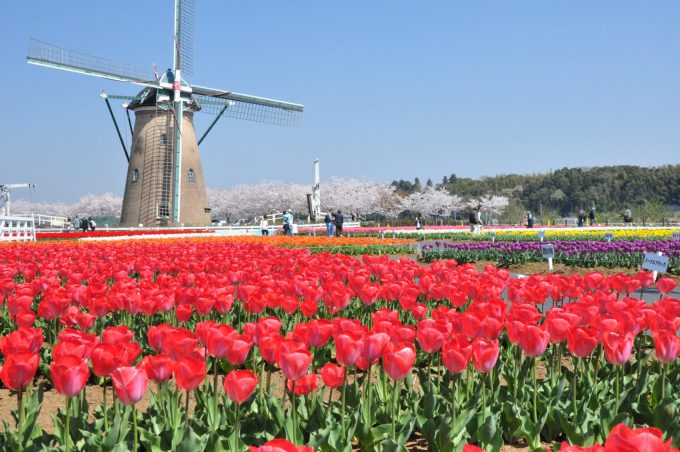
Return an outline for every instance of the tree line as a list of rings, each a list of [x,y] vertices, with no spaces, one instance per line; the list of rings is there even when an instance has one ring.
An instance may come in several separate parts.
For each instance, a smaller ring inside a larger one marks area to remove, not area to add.
[[[639,209],[650,203],[667,206],[680,204],[680,165],[667,165],[656,167],[646,167],[622,165],[585,168],[564,168],[546,173],[526,175],[511,174],[475,179],[457,177],[455,173],[444,177],[436,187],[445,189],[451,193],[464,197],[477,197],[491,193],[508,197],[512,204],[537,212],[549,210],[564,216],[575,215],[581,208],[586,210],[595,205],[599,211],[621,211],[626,205],[633,209]],[[421,189],[420,179],[416,178],[413,182],[402,180],[391,182],[398,194],[407,195]]]

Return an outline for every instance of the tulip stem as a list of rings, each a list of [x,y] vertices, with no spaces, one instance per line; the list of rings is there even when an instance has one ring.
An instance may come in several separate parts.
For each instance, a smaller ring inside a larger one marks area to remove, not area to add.
[[[329,393],[327,407],[326,413],[326,417],[328,418],[330,414],[333,389],[335,388],[331,387]]]
[[[578,364],[578,359],[574,357],[573,362],[573,367],[572,390],[573,409],[574,413],[574,424],[576,421],[578,412],[577,401],[577,387],[576,389],[577,381],[577,375],[579,368]]]
[[[138,448],[138,436],[137,417],[137,413],[136,409],[133,404],[132,411],[134,412],[132,413],[133,417],[133,452],[137,452]]]
[[[368,409],[369,417],[372,412],[371,410],[372,406],[372,390],[371,383],[372,365],[369,364],[368,375],[366,381],[366,388],[368,399],[367,404],[368,402]]]
[[[189,392],[187,389],[185,399],[185,417],[184,421],[185,425],[185,430],[186,430],[188,426],[189,416]]]
[[[535,357],[532,368],[533,386],[533,420],[535,425],[539,424],[538,423],[537,412],[537,375],[536,377],[537,360]]]
[[[400,386],[399,387],[400,380],[395,380],[394,385],[392,405],[392,437],[393,441],[397,442],[396,431],[396,407],[399,394]]]
[[[452,413],[452,419],[451,428],[453,432],[456,421],[456,376],[452,374],[451,383],[451,391]]]
[[[669,365],[661,363],[660,365],[661,367],[661,399],[662,401],[665,397],[665,383],[667,370]]]
[[[106,387],[106,382],[104,379],[104,383],[102,388],[103,394],[103,408],[102,408],[104,420],[104,431],[107,432],[108,430],[107,406]]]
[[[70,448],[70,412],[71,398],[67,396],[66,401],[65,424],[65,433],[64,440],[65,452],[69,452]]]
[[[343,380],[343,384],[342,388],[341,399],[342,408],[341,413],[341,423],[343,438],[343,440],[346,439],[345,421],[346,415],[345,411],[346,405],[346,389],[347,385],[346,376]]]
[[[18,394],[18,426],[17,424],[19,434],[20,442],[21,444],[21,438],[23,438],[23,433],[24,407],[24,403],[23,390],[20,386]]]
[[[619,368],[622,366],[617,366],[615,367],[616,371],[616,405],[615,407],[616,409],[614,413],[619,415],[619,377],[620,373],[619,372]]]
[[[293,433],[293,443],[297,445],[298,444],[297,439],[297,411],[296,400],[295,389],[296,381],[292,379],[292,389],[291,393],[292,407],[292,411]]]
[[[214,400],[213,402],[214,412],[217,413],[218,405],[219,394],[218,375],[218,358],[214,356]]]
[[[235,424],[234,439],[233,450],[235,451],[239,450],[238,445],[240,438],[240,404],[236,403],[235,406]]]

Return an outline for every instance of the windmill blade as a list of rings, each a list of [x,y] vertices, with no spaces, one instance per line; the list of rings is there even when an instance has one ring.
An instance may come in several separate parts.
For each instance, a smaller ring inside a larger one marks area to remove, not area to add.
[[[195,0],[176,0],[175,9],[175,69],[180,69],[184,74],[193,75],[193,58],[194,38],[195,8]]]
[[[194,97],[200,106],[200,111],[211,114],[227,117],[271,124],[276,125],[294,127],[300,127],[302,112],[302,106],[297,110],[278,107],[273,106],[262,103],[256,103],[237,100],[233,97],[229,98],[222,98],[198,95]]]
[[[192,85],[192,92],[197,95],[215,97],[215,98],[231,100],[239,102],[247,103],[282,109],[301,113],[304,109],[304,105],[282,101],[228,91],[194,85]]]
[[[114,61],[85,54],[66,49],[32,38],[29,43],[29,54],[27,58],[27,63],[89,75],[122,82],[127,82],[144,86],[157,87],[158,83],[148,69],[142,67]]]

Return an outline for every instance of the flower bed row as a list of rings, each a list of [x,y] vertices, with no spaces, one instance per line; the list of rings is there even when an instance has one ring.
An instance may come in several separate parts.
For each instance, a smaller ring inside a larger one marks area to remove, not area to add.
[[[189,234],[214,234],[216,230],[202,229],[174,229],[165,228],[161,229],[141,229],[119,230],[108,230],[104,229],[100,230],[81,232],[83,231],[52,232],[36,230],[36,240],[71,240],[85,238],[120,237],[137,236],[156,235],[161,234],[166,235]]]
[[[680,240],[658,240],[653,242],[635,241],[601,242],[583,241],[509,242],[442,243],[439,248],[424,246],[423,253],[424,261],[432,261],[438,259],[454,259],[460,262],[476,262],[481,260],[497,262],[501,266],[543,261],[541,247],[545,244],[552,243],[554,247],[555,253],[554,261],[572,266],[585,267],[605,267],[614,268],[618,267],[637,268],[642,264],[643,256],[645,252],[659,252],[670,258],[668,270],[669,274],[680,274]]]
[[[543,228],[516,230],[498,229],[494,227],[485,230],[481,233],[473,233],[468,230],[434,232],[429,228],[426,233],[413,230],[379,231],[371,233],[361,234],[357,231],[355,235],[378,236],[391,236],[421,240],[438,240],[442,239],[464,241],[492,241],[491,231],[494,235],[493,240],[498,241],[540,241],[539,232],[543,233],[545,238],[549,240],[580,241],[608,241],[606,234],[611,234],[611,240],[618,241],[653,240],[670,240],[674,233],[680,232],[680,228],[590,228],[586,229],[578,228]]]
[[[0,248],[0,297],[4,298],[0,347],[4,358],[0,379],[18,395],[17,428],[0,435],[2,448],[130,449],[165,450],[245,450],[247,445],[260,446],[277,437],[314,449],[348,451],[357,443],[361,450],[400,450],[416,432],[432,450],[453,451],[470,442],[492,451],[521,438],[537,450],[544,441],[588,446],[606,443],[611,451],[625,443],[659,447],[629,450],[665,450],[680,437],[680,338],[680,301],[666,296],[650,306],[629,295],[654,284],[651,274],[641,271],[636,277],[590,273],[584,276],[538,275],[512,281],[508,272],[488,265],[482,273],[469,265],[437,262],[424,269],[412,261],[365,255],[360,261],[343,255],[311,254],[307,250],[203,240],[188,242],[13,246]],[[55,418],[55,434],[46,434],[36,422],[42,388],[31,381],[39,371],[65,399],[65,406]],[[115,395],[88,417],[83,388],[87,382],[113,388]],[[655,284],[662,295],[671,292],[676,282],[664,277]],[[135,405],[147,394],[150,405],[140,417]],[[653,426],[660,430],[631,430],[624,426]]]

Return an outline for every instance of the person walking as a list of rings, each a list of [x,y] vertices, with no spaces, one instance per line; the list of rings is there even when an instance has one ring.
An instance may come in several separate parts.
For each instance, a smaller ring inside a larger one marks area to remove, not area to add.
[[[95,231],[96,227],[96,223],[92,217],[89,217],[88,220],[88,224],[91,231]]]
[[[89,224],[88,220],[86,218],[82,218],[80,222],[81,230],[83,232],[87,232]]]
[[[268,236],[269,234],[268,225],[268,221],[265,214],[262,218],[260,224],[261,235],[264,236]]]
[[[527,219],[527,228],[533,228],[534,224],[534,219],[533,215],[531,211],[527,211],[526,217]]]
[[[592,206],[588,214],[589,224],[590,226],[594,226],[595,218],[596,214],[595,213],[595,206]]]
[[[77,214],[74,219],[72,221],[72,226],[74,231],[77,233],[81,226],[81,220]]]
[[[338,210],[334,220],[335,226],[335,232],[337,237],[342,237],[343,229],[344,217],[341,210]]]
[[[333,236],[334,232],[335,213],[333,209],[330,209],[326,214],[324,220],[324,221],[326,225],[326,236],[330,237]]]

